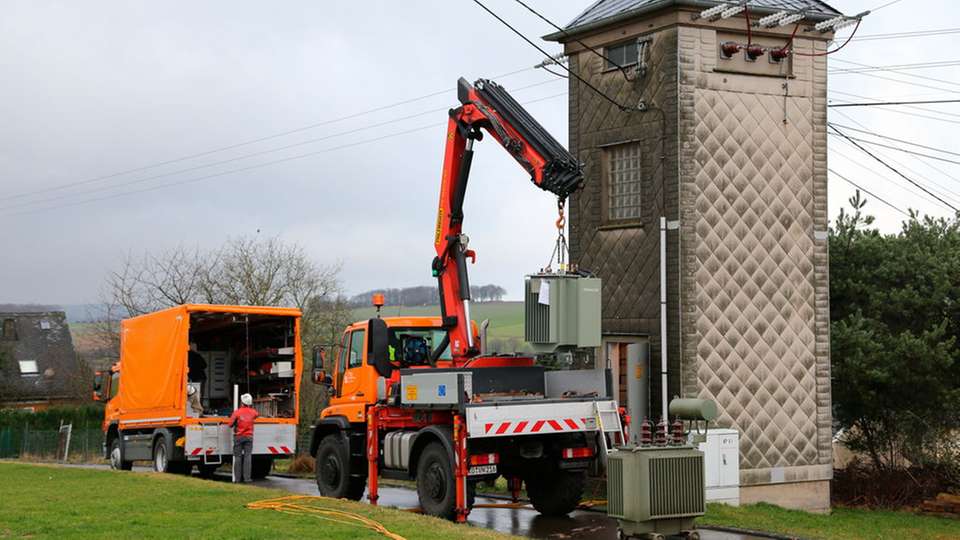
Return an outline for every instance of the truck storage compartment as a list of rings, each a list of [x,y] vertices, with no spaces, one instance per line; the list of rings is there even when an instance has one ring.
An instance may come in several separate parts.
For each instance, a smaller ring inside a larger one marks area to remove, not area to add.
[[[234,408],[234,388],[239,394],[248,393],[253,397],[253,405],[262,417],[279,418],[294,418],[297,406],[296,391],[296,336],[295,317],[257,314],[230,313],[207,311],[190,312],[190,319],[188,340],[192,351],[188,363],[188,382],[199,388],[204,412],[202,416],[229,416]]]

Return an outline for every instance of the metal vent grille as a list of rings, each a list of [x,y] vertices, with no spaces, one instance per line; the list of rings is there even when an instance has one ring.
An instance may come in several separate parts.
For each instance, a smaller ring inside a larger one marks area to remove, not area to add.
[[[701,514],[705,511],[703,459],[697,456],[685,456],[683,457],[670,457],[654,458],[649,461],[650,495],[650,516],[657,519]]]
[[[625,517],[624,513],[623,472],[624,465],[623,460],[613,455],[608,457],[607,464],[608,489],[607,498],[607,511],[608,515],[616,517]]]
[[[550,343],[550,306],[539,303],[539,291],[531,293],[529,285],[526,289],[524,312],[525,316],[525,341],[532,343]]]

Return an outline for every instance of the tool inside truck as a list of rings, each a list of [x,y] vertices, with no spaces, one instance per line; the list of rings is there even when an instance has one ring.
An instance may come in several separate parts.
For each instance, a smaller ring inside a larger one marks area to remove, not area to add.
[[[234,409],[235,389],[237,394],[249,393],[254,399],[254,407],[262,417],[291,418],[295,415],[295,321],[293,317],[282,317],[252,314],[239,314],[215,312],[192,312],[190,316],[189,341],[193,350],[202,357],[204,363],[190,365],[189,383],[200,390],[203,416],[229,416]]]

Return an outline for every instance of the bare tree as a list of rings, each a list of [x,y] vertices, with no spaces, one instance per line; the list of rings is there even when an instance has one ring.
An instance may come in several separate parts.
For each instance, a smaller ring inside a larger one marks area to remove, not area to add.
[[[121,306],[132,316],[183,303],[213,303],[255,305],[292,305],[302,309],[312,297],[326,298],[339,290],[339,264],[321,265],[310,259],[301,246],[282,242],[279,238],[260,239],[248,236],[229,240],[221,249],[209,251],[181,246],[154,254],[146,253],[140,258],[127,256],[122,268],[109,276],[107,284],[108,303]]]
[[[292,306],[304,309],[313,298],[324,302],[336,297],[340,290],[339,276],[340,263],[321,265],[310,258],[301,246],[284,242],[277,238],[241,237],[229,240],[219,249],[207,251],[183,246],[135,257],[131,254],[126,257],[121,268],[109,275],[104,289],[101,313],[96,317],[94,327],[99,343],[116,358],[119,352],[119,319],[134,316],[185,303]]]

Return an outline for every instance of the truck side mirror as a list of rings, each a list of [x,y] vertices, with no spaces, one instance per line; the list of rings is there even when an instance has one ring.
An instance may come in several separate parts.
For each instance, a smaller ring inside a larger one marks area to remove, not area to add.
[[[384,320],[379,318],[375,318],[368,321],[368,329],[369,333],[368,346],[368,363],[372,365],[381,376],[388,378],[392,375],[393,366],[390,360],[389,350],[388,327]]]
[[[103,388],[103,381],[104,373],[101,371],[96,371],[94,376],[93,387],[93,394],[92,399],[95,401],[104,401],[104,398],[102,390]]]
[[[325,365],[324,360],[325,360],[324,349],[319,346],[315,346],[313,349],[312,365],[317,368],[323,367]]]

